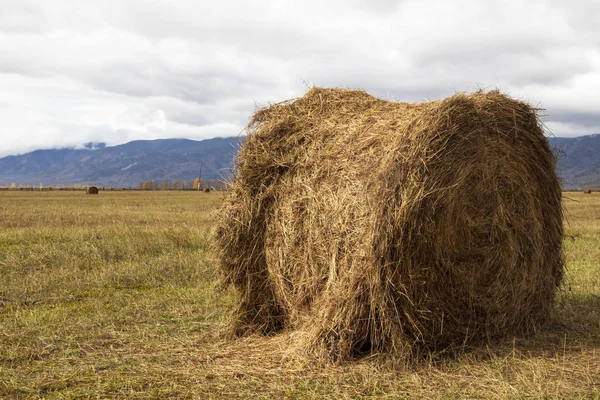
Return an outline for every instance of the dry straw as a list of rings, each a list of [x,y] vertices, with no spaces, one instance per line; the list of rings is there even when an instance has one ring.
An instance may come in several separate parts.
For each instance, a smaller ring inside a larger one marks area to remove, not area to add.
[[[362,91],[312,88],[304,97],[257,110],[248,127],[249,135],[237,158],[237,176],[221,214],[216,234],[224,280],[235,287],[238,297],[231,323],[236,334],[294,332],[295,347],[319,359],[346,360],[364,351],[385,352],[401,357],[533,332],[547,319],[563,275],[561,188],[555,172],[556,163],[534,108],[495,91],[455,95],[445,100],[416,104],[383,101]]]

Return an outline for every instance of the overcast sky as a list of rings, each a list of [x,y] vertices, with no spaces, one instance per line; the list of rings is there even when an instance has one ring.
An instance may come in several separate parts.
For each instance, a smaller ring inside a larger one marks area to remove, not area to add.
[[[301,96],[310,85],[362,88],[379,97],[404,101],[420,101],[443,98],[457,91],[494,87],[546,109],[545,123],[556,136],[573,136],[600,132],[600,2],[596,0],[417,1],[358,0],[342,1],[196,1],[104,0],[100,1],[0,0],[0,156],[44,148],[74,146],[95,140],[114,145],[132,140],[178,137],[197,139],[240,134],[256,106]]]

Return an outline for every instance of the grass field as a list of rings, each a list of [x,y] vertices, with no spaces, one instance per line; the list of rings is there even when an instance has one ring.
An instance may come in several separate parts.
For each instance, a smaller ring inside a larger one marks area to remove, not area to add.
[[[233,301],[233,293],[215,291],[215,261],[209,233],[221,193],[171,192],[102,192],[94,197],[79,192],[0,192],[0,398],[356,398],[374,396],[393,398],[600,398],[600,194],[566,193],[567,235],[565,242],[568,269],[567,278],[553,320],[532,339],[513,338],[482,348],[467,349],[457,358],[436,356],[410,367],[393,367],[385,357],[373,356],[355,362],[325,368],[293,363],[285,357],[287,334],[271,338],[254,337],[235,341],[224,340],[222,330]]]

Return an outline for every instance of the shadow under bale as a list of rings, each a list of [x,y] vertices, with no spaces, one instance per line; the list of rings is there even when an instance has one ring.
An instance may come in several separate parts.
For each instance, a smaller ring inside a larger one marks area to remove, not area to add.
[[[237,158],[237,177],[220,215],[216,237],[224,282],[235,287],[238,297],[231,324],[238,335],[256,332],[274,334],[282,330],[295,331],[296,349],[319,359],[344,361],[365,350],[407,357],[422,349],[445,349],[511,335],[528,335],[546,320],[553,306],[554,296],[563,276],[561,189],[555,171],[556,163],[534,108],[495,91],[456,95],[441,101],[413,104],[379,100],[362,91],[313,88],[304,97],[257,110],[248,127],[248,136]]]

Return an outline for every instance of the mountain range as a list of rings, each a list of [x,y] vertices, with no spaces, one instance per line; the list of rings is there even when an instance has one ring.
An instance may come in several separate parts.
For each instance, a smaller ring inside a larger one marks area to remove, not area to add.
[[[202,167],[202,180],[225,180],[231,173],[232,160],[239,148],[242,137],[228,137],[198,141],[182,139],[138,140],[115,146],[106,146],[102,143],[89,143],[78,149],[70,148],[60,149],[38,150],[28,153],[0,158],[0,185],[20,184],[29,185],[91,185],[117,187],[136,187],[143,181],[192,181],[199,176]]]
[[[174,180],[191,181],[198,177],[202,168],[202,180],[225,180],[231,176],[232,161],[244,138],[240,137],[226,137],[199,141],[180,139],[139,140],[115,146],[107,146],[103,143],[89,143],[80,148],[37,150],[29,153],[0,158],[0,185],[20,184],[29,185],[92,185],[118,187],[135,187],[144,181],[170,181]],[[563,181],[563,189],[600,188],[600,134],[570,138],[552,137],[548,139],[559,159],[558,172]]]
[[[578,189],[585,188],[600,189],[600,134],[595,134],[571,138],[565,138],[557,137],[548,139],[555,153],[559,159],[558,172],[563,181],[563,189]]]

